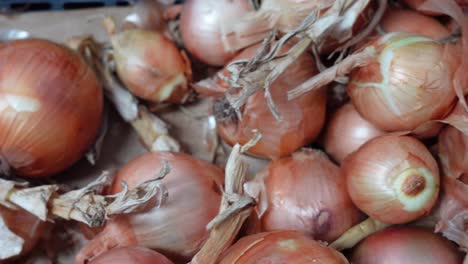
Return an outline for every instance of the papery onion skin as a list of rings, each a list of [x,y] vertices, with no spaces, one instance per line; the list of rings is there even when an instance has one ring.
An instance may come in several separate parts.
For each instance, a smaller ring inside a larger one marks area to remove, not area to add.
[[[221,260],[219,264],[246,264],[269,263],[310,263],[333,264],[345,264],[349,262],[346,259],[340,252],[328,247],[321,243],[310,239],[303,235],[297,232],[287,231],[277,231],[275,232],[268,232],[256,234],[242,238],[232,246]]]
[[[331,118],[328,124],[325,134],[324,146],[327,153],[333,157],[336,162],[340,163],[350,154],[356,150],[362,145],[371,139],[385,134],[385,132],[377,128],[373,124],[366,120],[359,114],[351,103],[348,103],[336,111]]]
[[[351,258],[351,263],[362,264],[372,264],[376,263],[383,264],[410,264],[414,263],[437,264],[443,263],[446,264],[460,264],[463,260],[461,252],[458,252],[456,246],[449,241],[435,234],[428,230],[414,227],[392,227],[372,235],[359,244],[354,251]]]
[[[171,171],[162,181],[167,188],[169,195],[168,200],[159,208],[154,208],[144,213],[121,216],[116,217],[107,223],[103,231],[79,252],[75,260],[75,264],[83,264],[86,259],[95,257],[109,249],[118,246],[141,246],[153,249],[173,259],[181,259],[186,260],[190,258],[199,250],[207,236],[206,225],[217,215],[221,198],[218,185],[222,184],[223,174],[222,170],[207,162],[196,159],[186,154],[166,152],[144,154],[130,162],[117,173],[111,193],[118,193],[121,189],[120,182],[125,181],[131,188],[147,180],[154,178],[163,165],[163,161],[169,162]]]
[[[361,220],[361,214],[351,201],[346,188],[346,180],[340,168],[331,162],[323,151],[310,149],[304,149],[295,153],[291,156],[274,161],[256,176],[264,178],[266,196],[268,207],[260,220],[263,231],[284,230],[299,231],[314,239],[330,242],[338,238],[341,234]]]
[[[15,174],[30,177],[38,177],[49,176],[59,173],[79,160],[89,148],[95,139],[102,119],[103,99],[101,87],[94,72],[78,54],[60,45],[45,40],[35,39],[8,42],[0,46],[0,103],[1,107],[0,120],[0,150],[3,157]]]
[[[403,33],[388,33],[369,43],[368,46],[374,46],[377,50],[378,55],[375,60],[363,67],[356,69],[352,72],[348,88],[348,93],[357,110],[361,115],[379,128],[386,131],[410,131],[430,120],[442,119],[450,112],[455,103],[455,94],[452,79],[460,62],[457,56],[457,47],[448,43],[444,45],[425,37]]]
[[[372,218],[388,224],[397,224],[406,223],[428,214],[438,197],[440,182],[438,166],[428,149],[417,139],[407,136],[385,135],[373,139],[362,146],[355,152],[346,158],[344,162],[344,169],[347,181],[348,192],[355,205]]]
[[[463,134],[462,132],[451,126],[447,126],[439,135],[438,148],[438,153],[441,164],[441,168],[445,175],[449,177],[455,178],[459,178],[463,175],[468,176],[468,135]]]
[[[403,0],[403,2],[413,9],[418,11],[419,12],[429,15],[441,15],[442,13],[435,12],[431,11],[422,10],[421,11],[420,6],[422,6],[426,0]],[[466,0],[454,0],[461,6],[468,6],[468,1]]]
[[[163,102],[174,103],[182,103],[186,101],[189,94],[189,84],[192,76],[190,62],[179,50],[173,42],[159,32],[139,29],[130,29],[114,35],[111,38],[112,44],[114,48],[114,58],[116,62],[116,68],[119,77],[130,91],[139,97],[157,103]]]
[[[22,238],[24,242],[22,250],[20,254],[10,259],[13,259],[24,255],[30,252],[36,245],[44,234],[47,227],[47,223],[41,220],[35,216],[21,209],[15,210],[9,209],[4,207],[0,205],[0,214],[8,228],[12,232],[16,235]],[[4,263],[2,259],[0,263]],[[9,259],[6,260],[7,264]]]
[[[322,89],[306,94],[299,98],[290,101],[286,98],[288,90],[298,85],[317,73],[313,58],[308,54],[304,53],[271,85],[270,90],[273,100],[283,120],[279,121],[274,117],[269,108],[263,90],[258,91],[249,98],[244,106],[242,120],[237,120],[233,122],[218,122],[218,132],[225,142],[232,146],[236,143],[245,144],[253,137],[252,129],[258,129],[262,134],[262,138],[257,144],[249,149],[249,154],[260,157],[274,159],[286,156],[311,142],[318,136],[325,122],[326,102],[326,90]],[[259,45],[248,48],[239,54],[234,60],[253,57]]]
[[[195,57],[199,60],[207,64],[215,66],[222,66],[237,54],[234,52],[228,52],[224,49],[221,37],[221,24],[228,21],[232,21],[246,13],[254,10],[250,0],[187,0],[184,4],[180,19],[180,32],[185,48]]]
[[[118,264],[172,264],[174,263],[163,255],[155,251],[146,248],[140,247],[123,247],[110,250],[96,258],[88,264],[111,264],[109,263]]]
[[[435,39],[446,37],[450,35],[449,30],[444,26],[436,19],[422,14],[415,11],[398,8],[390,8],[386,10],[386,11],[384,16],[380,22],[380,25],[385,32],[401,32],[417,34]]]

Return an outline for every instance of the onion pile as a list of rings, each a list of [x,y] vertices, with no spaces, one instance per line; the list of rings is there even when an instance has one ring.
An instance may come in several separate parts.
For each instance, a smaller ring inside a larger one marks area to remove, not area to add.
[[[32,177],[49,176],[56,174],[71,166],[84,155],[96,138],[102,117],[103,101],[102,90],[95,74],[92,70],[78,54],[64,47],[45,40],[34,39],[11,41],[0,46],[0,148],[2,159],[12,170],[17,175]]]
[[[256,176],[263,179],[265,186],[266,200],[267,206],[266,210],[260,219],[261,230],[265,231],[280,230],[290,230],[299,231],[315,239],[330,242],[338,238],[341,234],[359,221],[361,216],[359,211],[353,204],[346,190],[346,180],[340,169],[329,160],[325,153],[318,150],[304,149],[289,157],[274,161]]]
[[[327,153],[331,155],[336,161],[340,163],[350,154],[359,148],[360,146],[373,138],[384,134],[384,132],[377,128],[372,124],[363,118],[356,110],[352,104],[348,103],[334,113],[329,122],[325,135],[324,147]]]
[[[146,248],[136,247],[123,247],[110,250],[98,257],[94,260],[89,263],[92,264],[107,264],[111,263],[118,264],[172,264],[173,262],[168,259],[163,255],[161,254]]]
[[[232,23],[241,16],[254,9],[250,0],[186,0],[180,18],[180,31],[184,46],[191,54],[199,60],[207,64],[215,66],[222,66],[237,54],[226,50],[223,45],[221,31],[222,25]]]
[[[397,224],[406,223],[428,214],[438,197],[440,183],[438,166],[431,154],[425,146],[415,138],[404,136],[387,135],[373,139],[362,146],[345,160],[344,167],[349,195],[356,206],[372,218],[388,224]]]
[[[114,49],[114,58],[116,65],[117,74],[121,80],[132,93],[141,98],[158,103],[164,102],[171,103],[183,103],[188,99],[189,93],[189,85],[192,75],[190,62],[186,56],[178,50],[175,44],[161,33],[154,31],[139,29],[130,29],[119,33],[115,33],[112,24],[107,28],[111,38],[111,42]]]
[[[288,231],[279,231],[275,232],[269,232],[252,235],[242,238],[230,248],[220,262],[220,264],[245,264],[266,263],[308,263],[335,264],[345,264],[349,262],[346,259],[340,252],[328,247],[321,243],[310,239],[296,232]]]
[[[441,263],[448,264],[460,264],[462,261],[462,254],[457,250],[456,246],[449,241],[429,231],[423,229],[411,227],[394,227],[377,233],[369,237],[359,244],[352,254],[351,263],[368,264],[379,263],[386,264],[417,263],[437,264]]]
[[[283,120],[277,120],[272,114],[262,91],[258,91],[250,97],[244,107],[242,120],[218,122],[218,132],[224,141],[232,146],[236,143],[245,144],[253,137],[252,129],[258,129],[262,134],[262,139],[247,152],[251,155],[275,159],[286,156],[314,140],[320,132],[325,120],[326,90],[313,92],[295,100],[287,101],[287,91],[317,73],[313,58],[308,54],[304,53],[271,85],[270,89],[274,103]],[[248,48],[240,53],[234,60],[253,57],[259,45]],[[222,113],[223,109],[214,109]],[[228,84],[224,83],[224,88]]]
[[[145,154],[130,162],[118,172],[111,193],[116,193],[121,191],[120,181],[126,181],[130,188],[155,177],[157,172],[163,167],[164,161],[170,162],[171,171],[162,181],[168,190],[169,198],[160,208],[155,208],[143,213],[118,216],[107,223],[104,230],[100,233],[82,249],[76,257],[76,264],[85,263],[86,260],[91,259],[114,247],[131,246],[142,246],[157,250],[167,256],[176,259],[187,259],[193,256],[200,248],[207,236],[206,226],[210,220],[216,216],[220,203],[219,185],[222,184],[223,172],[219,168],[204,161],[198,160],[186,154],[165,152]]]

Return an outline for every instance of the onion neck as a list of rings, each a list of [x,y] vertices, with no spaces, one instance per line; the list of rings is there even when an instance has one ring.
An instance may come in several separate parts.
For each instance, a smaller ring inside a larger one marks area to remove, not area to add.
[[[421,210],[426,207],[435,195],[437,195],[438,190],[438,186],[436,178],[430,171],[423,167],[418,168],[410,168],[403,171],[396,176],[392,183],[392,189],[395,190],[396,197],[406,211],[413,212]]]

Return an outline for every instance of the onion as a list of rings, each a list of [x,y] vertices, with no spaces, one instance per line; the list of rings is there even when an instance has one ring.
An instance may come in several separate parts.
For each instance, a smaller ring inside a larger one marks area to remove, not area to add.
[[[140,247],[123,247],[110,250],[96,258],[96,259],[90,262],[90,264],[107,264],[111,263],[118,264],[172,264],[172,262],[163,255],[149,249]]]
[[[440,23],[440,22],[433,18],[414,11],[397,8],[389,8],[386,12],[380,23],[380,25],[385,32],[399,32],[412,33],[429,37],[435,39],[446,37],[450,35],[449,30]]]
[[[333,264],[344,264],[349,263],[341,253],[318,242],[310,239],[296,232],[286,231],[278,231],[276,232],[269,232],[252,235],[242,238],[230,248],[220,262],[220,264],[235,264],[276,263],[310,263]]]
[[[371,139],[384,134],[384,132],[377,128],[372,124],[366,120],[359,114],[351,103],[348,103],[340,108],[331,118],[329,122],[325,136],[324,146],[327,153],[331,155],[337,162],[341,163],[344,159],[347,156],[359,148],[363,144]]]
[[[339,237],[342,233],[361,220],[359,211],[353,204],[346,190],[346,180],[339,167],[332,163],[322,151],[308,149],[304,149],[288,157],[274,161],[256,176],[264,179],[266,198],[267,208],[260,220],[262,231],[283,230],[290,230],[299,231],[315,239],[329,242]]]
[[[14,41],[0,45],[0,150],[4,160],[16,174],[29,177],[50,176],[58,173],[69,167],[82,157],[96,138],[100,125],[102,117],[103,100],[102,91],[97,78],[92,70],[79,55],[64,47],[45,40],[33,39]]]
[[[38,242],[41,238],[45,231],[48,223],[42,221],[35,216],[25,211],[20,209],[16,210],[9,209],[0,205],[0,217],[2,217],[8,229],[12,232],[17,236],[21,237],[24,241],[22,247],[21,252],[13,258],[15,258],[24,255],[30,252]],[[5,250],[4,245],[0,245],[1,250]],[[4,260],[0,258],[0,264]],[[4,254],[7,252],[1,252]]]
[[[427,214],[433,206],[439,193],[439,173],[437,163],[423,144],[414,138],[406,136],[387,135],[373,139],[362,146],[344,161],[344,167],[349,195],[357,207],[374,219],[389,224],[399,224],[409,222]]]
[[[451,126],[447,126],[440,134],[438,140],[438,153],[441,164],[442,170],[446,176],[454,178],[459,178],[463,176],[468,177],[468,135],[463,134],[462,132]]]
[[[189,91],[188,83],[191,81],[191,67],[190,62],[186,56],[178,50],[175,44],[161,33],[154,31],[139,29],[131,29],[115,34],[113,22],[107,20],[107,30],[110,35],[112,45],[114,49],[114,56],[118,76],[130,91],[139,97],[154,102],[183,103],[188,99]]]
[[[394,227],[379,232],[369,237],[359,244],[352,254],[351,263],[366,264],[376,263],[383,264],[419,263],[430,264],[460,264],[462,261],[462,255],[451,242],[427,230],[413,227]]]
[[[215,166],[182,153],[158,152],[144,154],[129,163],[118,172],[111,193],[118,193],[122,188],[117,184],[123,181],[127,182],[130,188],[154,177],[162,167],[164,161],[168,161],[171,167],[171,172],[162,181],[168,189],[169,197],[166,203],[159,208],[154,208],[147,212],[138,214],[118,216],[107,223],[104,230],[77,254],[75,263],[82,263],[114,247],[133,246],[141,246],[154,249],[170,257],[187,259],[192,257],[200,248],[207,236],[206,226],[217,214],[220,204],[220,195],[217,185],[221,183],[223,175],[223,171]]]
[[[325,120],[326,90],[322,90],[310,93],[290,102],[287,98],[287,91],[317,73],[313,58],[305,52],[274,82],[270,85],[270,91],[275,105],[283,120],[279,121],[272,113],[265,98],[263,90],[258,91],[249,98],[244,106],[242,120],[218,122],[218,132],[225,142],[232,146],[236,143],[243,145],[253,137],[252,129],[258,129],[262,134],[262,139],[247,152],[252,155],[274,159],[286,156],[314,140],[320,132]],[[255,55],[258,45],[246,49],[233,60],[249,58]],[[218,116],[223,116],[224,108],[216,109]]]
[[[401,33],[388,33],[369,43],[368,47],[373,46],[376,50],[378,55],[364,66],[353,71],[348,86],[348,92],[355,107],[362,116],[381,129],[387,131],[410,131],[430,120],[442,119],[450,112],[454,105],[456,96],[452,80],[460,62],[456,46],[449,44],[442,44],[426,37]]]
[[[230,23],[250,11],[254,10],[250,0],[186,0],[180,18],[180,32],[185,47],[191,54],[204,63],[216,66],[221,66],[234,57],[237,53],[225,51],[221,37],[221,25],[225,23]]]
[[[413,9],[417,10],[419,12],[430,15],[441,15],[442,13],[431,11],[425,10],[420,8],[422,5],[426,0],[403,0],[403,2]],[[454,0],[461,6],[468,6],[468,1],[466,0]]]

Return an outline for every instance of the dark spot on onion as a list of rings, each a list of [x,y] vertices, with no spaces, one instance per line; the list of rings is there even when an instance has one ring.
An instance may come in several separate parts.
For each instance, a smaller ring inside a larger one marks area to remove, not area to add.
[[[425,189],[425,178],[419,175],[413,175],[409,177],[408,177],[403,184],[403,190],[402,190],[406,195],[411,196],[416,196],[420,193]]]

